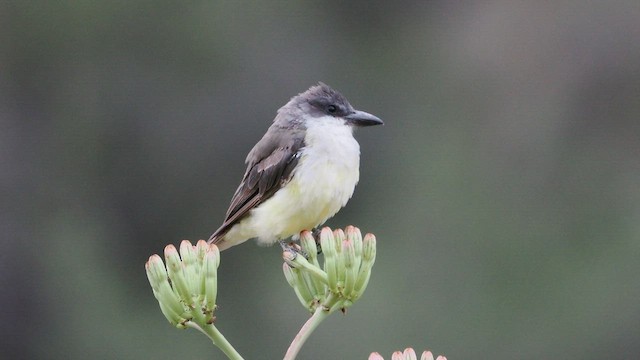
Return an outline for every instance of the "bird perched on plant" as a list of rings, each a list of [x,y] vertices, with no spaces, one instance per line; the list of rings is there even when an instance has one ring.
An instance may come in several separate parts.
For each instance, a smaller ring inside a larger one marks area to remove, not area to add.
[[[257,238],[258,243],[268,245],[292,237],[296,238],[301,231],[314,229],[338,212],[350,199],[359,180],[359,166],[360,148],[353,136],[354,128],[383,124],[382,120],[372,114],[354,109],[344,96],[322,82],[293,98],[285,105],[279,109],[273,123],[262,138],[249,153],[246,159],[247,168],[242,180],[232,199],[223,224],[209,237],[209,243],[213,243],[223,250],[252,238]]]

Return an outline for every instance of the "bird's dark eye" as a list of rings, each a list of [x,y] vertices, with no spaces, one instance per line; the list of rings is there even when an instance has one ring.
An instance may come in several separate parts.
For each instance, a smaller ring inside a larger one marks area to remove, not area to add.
[[[327,108],[327,112],[331,114],[333,114],[337,112],[338,110],[338,108],[334,105],[328,105]]]

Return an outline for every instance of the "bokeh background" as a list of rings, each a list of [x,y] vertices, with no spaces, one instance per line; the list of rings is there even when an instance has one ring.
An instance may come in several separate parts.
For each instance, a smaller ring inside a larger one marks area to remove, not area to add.
[[[161,314],[147,282],[143,266],[148,256],[184,239],[206,238],[221,222],[231,196],[244,171],[243,158],[268,127],[277,109],[294,95],[322,80],[345,94],[354,106],[384,118],[386,125],[357,132],[362,149],[360,185],[348,206],[327,224],[336,227],[354,224],[379,236],[378,259],[366,295],[344,316],[336,314],[320,327],[300,354],[303,359],[365,359],[372,350],[386,355],[409,346],[445,354],[451,359],[627,359],[640,358],[640,11],[639,1],[301,1],[3,1],[0,7],[0,287],[0,351],[6,359],[196,359],[224,357],[200,333],[173,329]],[[261,248],[252,241],[222,253],[218,326],[247,359],[280,359],[307,315],[282,277],[279,248]]]

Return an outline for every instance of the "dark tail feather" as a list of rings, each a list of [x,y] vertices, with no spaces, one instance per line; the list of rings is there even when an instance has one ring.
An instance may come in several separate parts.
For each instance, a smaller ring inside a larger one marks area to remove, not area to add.
[[[210,236],[207,242],[210,244],[216,244],[220,243],[223,239],[223,236],[221,235],[216,231]]]

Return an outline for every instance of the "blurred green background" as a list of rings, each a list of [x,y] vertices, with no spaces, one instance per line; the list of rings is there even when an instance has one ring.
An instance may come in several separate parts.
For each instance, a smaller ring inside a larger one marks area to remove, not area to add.
[[[243,158],[269,125],[279,107],[320,80],[343,92],[355,107],[380,116],[387,125],[357,132],[362,149],[361,180],[349,205],[327,224],[335,228],[353,224],[378,236],[378,258],[366,295],[344,316],[336,314],[320,327],[300,354],[303,359],[365,359],[372,350],[386,355],[409,346],[447,355],[449,359],[629,359],[640,356],[640,1],[349,1],[216,1],[3,1],[0,6],[0,224],[2,235],[0,258],[0,354],[6,359],[198,359],[223,357],[200,333],[174,330],[162,316],[144,275],[146,258],[183,239],[205,238],[221,223],[229,200],[244,171]],[[252,241],[224,252],[220,271],[218,327],[247,359],[279,359],[307,316],[282,276],[279,248],[261,248]]]

